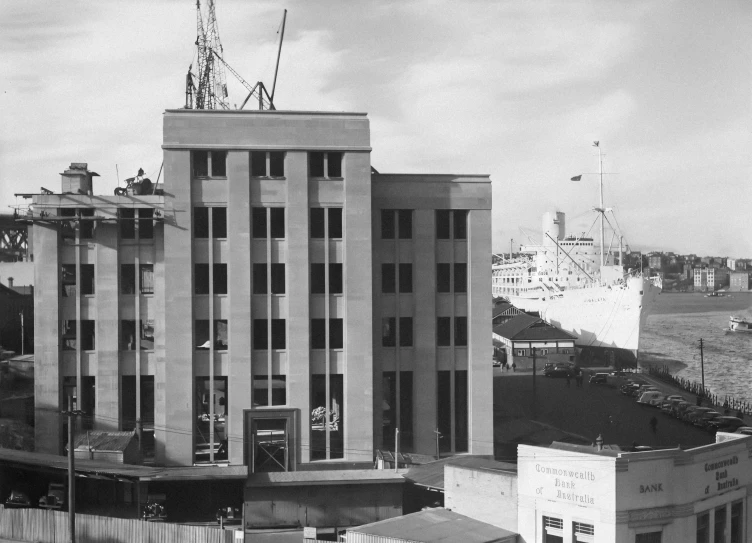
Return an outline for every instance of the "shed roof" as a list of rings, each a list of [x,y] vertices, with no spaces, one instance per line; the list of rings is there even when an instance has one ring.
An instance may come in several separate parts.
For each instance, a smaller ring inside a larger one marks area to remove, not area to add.
[[[361,469],[352,469],[348,470],[326,470],[255,473],[249,475],[247,486],[251,487],[286,486],[294,486],[358,484],[404,483],[405,479],[400,473],[389,470]]]
[[[428,543],[446,543],[450,542],[477,543],[490,543],[517,540],[515,533],[442,508],[437,508],[418,512],[365,525],[348,530],[348,533],[355,533],[386,537],[406,541]]]
[[[77,434],[74,441],[75,449],[90,449],[94,451],[107,452],[124,452],[135,436],[135,432],[121,431],[88,431],[90,432]]]
[[[536,340],[570,340],[577,339],[576,336],[559,329],[539,318],[521,312],[520,314],[505,322],[497,325],[493,329],[493,333],[507,339],[523,341]]]
[[[427,464],[412,466],[405,475],[405,478],[414,484],[440,490],[444,490],[444,467],[448,464],[455,466],[461,466],[476,469],[494,470],[516,472],[516,465],[496,461],[480,456],[463,455],[445,458]]]

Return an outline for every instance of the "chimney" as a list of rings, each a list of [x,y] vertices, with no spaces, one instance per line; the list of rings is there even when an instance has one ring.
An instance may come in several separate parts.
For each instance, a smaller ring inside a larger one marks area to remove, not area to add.
[[[603,450],[603,439],[601,434],[600,433],[596,440],[596,450],[599,452]]]
[[[8,286],[9,288],[13,288],[13,283],[14,279],[13,277],[9,277],[7,278]]]
[[[92,194],[92,176],[100,176],[95,172],[88,171],[88,163],[71,163],[70,168],[61,173],[62,193],[68,193],[90,195]]]

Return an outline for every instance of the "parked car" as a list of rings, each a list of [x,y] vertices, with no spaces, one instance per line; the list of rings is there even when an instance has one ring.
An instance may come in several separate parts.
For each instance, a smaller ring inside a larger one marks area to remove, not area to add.
[[[638,397],[637,402],[638,403],[646,405],[654,406],[666,396],[663,393],[657,390],[647,390]]]
[[[606,373],[595,373],[590,377],[589,382],[591,384],[607,384],[608,380],[607,381],[608,374]]]
[[[710,422],[715,419],[723,415],[715,411],[709,411],[704,413],[695,419],[693,423],[696,426],[705,429],[707,429]]]
[[[685,411],[682,416],[682,420],[693,423],[695,419],[702,415],[703,413],[714,410],[712,408],[706,407],[692,406]]]
[[[735,433],[747,435],[752,435],[752,427],[746,426],[742,426],[735,431]]]
[[[714,432],[720,431],[733,433],[739,428],[745,426],[745,421],[739,418],[731,416],[721,416],[710,421],[707,425],[707,430]]]
[[[147,494],[147,504],[143,507],[141,516],[142,520],[152,522],[165,522],[167,517],[165,505],[166,501],[166,494]]]
[[[544,368],[544,376],[549,377],[567,377],[565,376],[573,377],[575,374],[575,369],[573,365],[565,364],[555,364],[553,367]]]
[[[4,504],[5,508],[28,508],[33,507],[26,492],[17,489],[13,489]]]
[[[66,490],[64,484],[58,483],[49,483],[47,494],[43,496],[39,499],[39,507],[41,508],[59,510],[63,510],[65,506]]]
[[[629,381],[620,388],[621,393],[626,395],[631,396],[633,391],[637,390],[642,384],[634,381]]]
[[[689,402],[678,402],[672,409],[670,414],[676,418],[682,419],[686,411],[696,406]]]
[[[659,392],[658,388],[652,385],[644,385],[633,391],[632,396],[638,398],[643,394],[646,392],[653,391]]]
[[[216,516],[217,522],[223,524],[231,524],[238,523],[242,522],[242,517],[240,508],[228,506],[226,507],[222,507],[217,511]]]
[[[665,400],[661,407],[661,411],[669,415],[675,416],[674,415],[676,411],[683,407],[685,408],[691,406],[691,404],[684,400]]]

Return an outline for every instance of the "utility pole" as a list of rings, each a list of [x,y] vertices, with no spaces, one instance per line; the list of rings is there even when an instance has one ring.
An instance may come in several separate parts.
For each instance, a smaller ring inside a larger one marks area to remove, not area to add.
[[[70,395],[68,398],[68,410],[63,412],[68,418],[68,499],[69,523],[70,543],[75,543],[76,539],[75,534],[75,462],[74,458],[75,454],[75,446],[74,439],[75,433],[74,429],[75,421],[75,416],[82,414],[80,410],[73,410],[73,399]]]
[[[398,465],[399,443],[399,427],[395,428],[395,458],[394,456],[395,462],[394,470],[396,473],[398,469]]]
[[[24,344],[24,311],[22,310],[20,311],[21,327],[21,355],[25,355]]]
[[[701,367],[702,391],[701,394],[704,398],[705,394],[705,389],[704,370],[703,347],[703,340],[701,337],[699,347],[700,349]]]
[[[436,437],[436,456],[438,460],[440,456],[439,440],[442,434],[440,432],[437,427],[435,431]]]
[[[532,411],[534,416],[536,416],[537,407],[536,386],[536,348],[533,346],[531,349],[532,353],[533,363],[533,395],[532,393],[533,399],[533,407]]]

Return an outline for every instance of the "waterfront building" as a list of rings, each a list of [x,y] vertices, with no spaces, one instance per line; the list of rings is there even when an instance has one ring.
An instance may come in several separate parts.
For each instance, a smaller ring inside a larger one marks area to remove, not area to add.
[[[730,273],[729,287],[731,291],[748,291],[752,287],[751,276],[750,272],[744,271],[736,271]]]
[[[657,270],[661,270],[663,266],[663,262],[664,258],[661,253],[651,253],[648,258],[648,264],[651,269]]]
[[[535,362],[538,370],[542,370],[546,363],[555,363],[560,362],[575,363],[577,359],[575,345],[576,336],[553,326],[541,319],[522,312],[513,318],[494,326],[493,331],[494,351],[502,351],[502,360],[521,369],[532,369]]]
[[[713,291],[728,285],[729,274],[728,270],[718,269],[712,266],[697,268],[694,269],[694,286],[695,290],[706,291]]]
[[[86,414],[77,430],[136,431],[142,451],[158,465],[247,464],[250,471],[289,470],[317,463],[372,464],[375,448],[390,447],[396,430],[400,430],[400,451],[434,453],[438,429],[442,452],[493,453],[491,366],[487,349],[490,308],[491,186],[487,175],[380,175],[371,168],[369,120],[365,114],[274,111],[167,110],[164,115],[164,183],[157,185],[139,175],[114,196],[94,195],[93,173],[77,162],[62,174],[63,194],[35,195],[31,216],[35,245],[36,451],[61,454],[66,440],[64,422],[57,414],[71,402]]]

